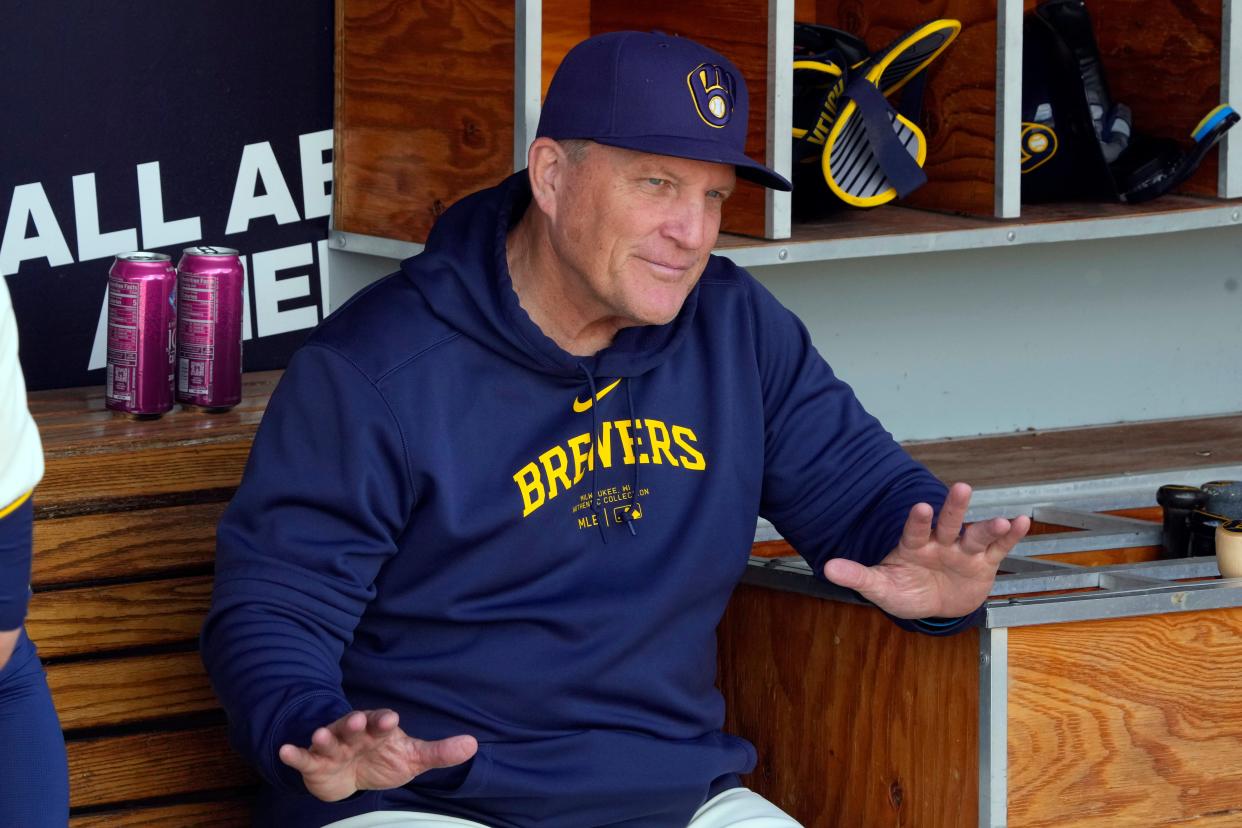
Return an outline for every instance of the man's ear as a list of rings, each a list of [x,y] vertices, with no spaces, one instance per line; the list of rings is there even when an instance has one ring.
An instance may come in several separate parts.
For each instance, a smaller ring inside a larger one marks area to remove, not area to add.
[[[558,201],[562,198],[566,181],[566,173],[570,162],[563,147],[555,140],[545,137],[537,137],[528,149],[528,173],[534,201],[540,210],[551,219],[555,220]]]

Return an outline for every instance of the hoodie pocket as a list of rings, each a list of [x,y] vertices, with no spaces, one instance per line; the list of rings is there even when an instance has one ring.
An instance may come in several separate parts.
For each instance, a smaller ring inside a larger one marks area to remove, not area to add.
[[[505,824],[537,824],[544,828],[579,828],[584,825],[605,825],[629,820],[652,826],[685,825],[694,811],[703,802],[714,779],[747,772],[754,767],[755,750],[743,740],[718,732],[687,740],[667,740],[634,733],[611,731],[585,731],[544,740],[483,743],[464,779],[453,789],[413,788],[421,794],[433,796],[493,815]]]

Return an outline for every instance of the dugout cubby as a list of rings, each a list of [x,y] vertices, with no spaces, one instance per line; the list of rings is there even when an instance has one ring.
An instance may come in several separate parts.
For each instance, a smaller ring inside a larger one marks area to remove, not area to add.
[[[1205,114],[1222,102],[1221,88],[1224,4],[1219,0],[1091,0],[1088,5],[1112,97],[1131,108],[1135,130],[1176,141],[1189,147],[1191,132]],[[1210,197],[1218,195],[1218,151],[1210,153],[1193,176],[1178,189],[1178,193]],[[1242,106],[1242,101],[1234,101],[1235,107]]]
[[[334,196],[334,227],[351,233],[422,243],[438,215],[459,198],[496,182],[512,171],[515,121],[515,4],[475,0],[409,4],[400,0],[339,0],[336,5]]]
[[[968,231],[999,217],[1041,223],[1168,213],[1212,207],[1219,197],[1242,195],[1242,170],[1232,176],[1214,151],[1179,191],[1141,209],[1117,204],[1022,205],[1019,150],[1023,13],[1034,8],[1036,0],[941,0],[913,5],[875,0],[542,0],[493,3],[482,0],[452,0],[414,4],[391,0],[342,0],[337,4],[335,229],[349,234],[421,244],[438,215],[456,200],[524,166],[524,149],[533,136],[540,101],[558,64],[571,45],[590,35],[621,29],[655,29],[690,36],[727,54],[745,74],[751,94],[747,153],[785,172],[789,167],[792,22],[798,20],[829,24],[857,33],[877,52],[909,29],[941,17],[963,22],[958,39],[930,66],[921,124],[928,139],[927,184],[907,199],[866,212],[844,208],[815,223],[792,225],[789,198],[744,182],[726,208],[721,246],[755,245],[755,239],[811,241],[944,232],[956,215]],[[1230,5],[1242,0],[1090,0],[1089,6],[1113,97],[1131,107],[1136,129],[1188,145],[1191,128],[1228,93]]]
[[[920,4],[851,0],[796,0],[795,13],[796,20],[833,26],[860,36],[875,54],[905,33],[937,18],[959,19],[963,27],[957,38],[929,68],[920,124],[928,140],[928,154],[924,167],[929,181],[900,205],[979,216],[992,216],[996,199],[997,73],[997,2],[993,0],[949,0]]]

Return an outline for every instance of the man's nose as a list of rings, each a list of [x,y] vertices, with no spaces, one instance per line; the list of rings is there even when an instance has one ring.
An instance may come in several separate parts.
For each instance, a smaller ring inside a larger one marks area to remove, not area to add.
[[[701,198],[679,198],[664,222],[664,233],[681,247],[687,249],[700,249],[704,243],[707,235],[706,223],[708,218],[706,207]]]

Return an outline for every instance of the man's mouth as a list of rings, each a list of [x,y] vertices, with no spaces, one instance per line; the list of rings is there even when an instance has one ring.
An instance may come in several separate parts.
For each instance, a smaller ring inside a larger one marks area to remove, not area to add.
[[[679,278],[685,275],[685,273],[693,267],[694,262],[683,263],[640,257],[657,275],[673,278]]]

